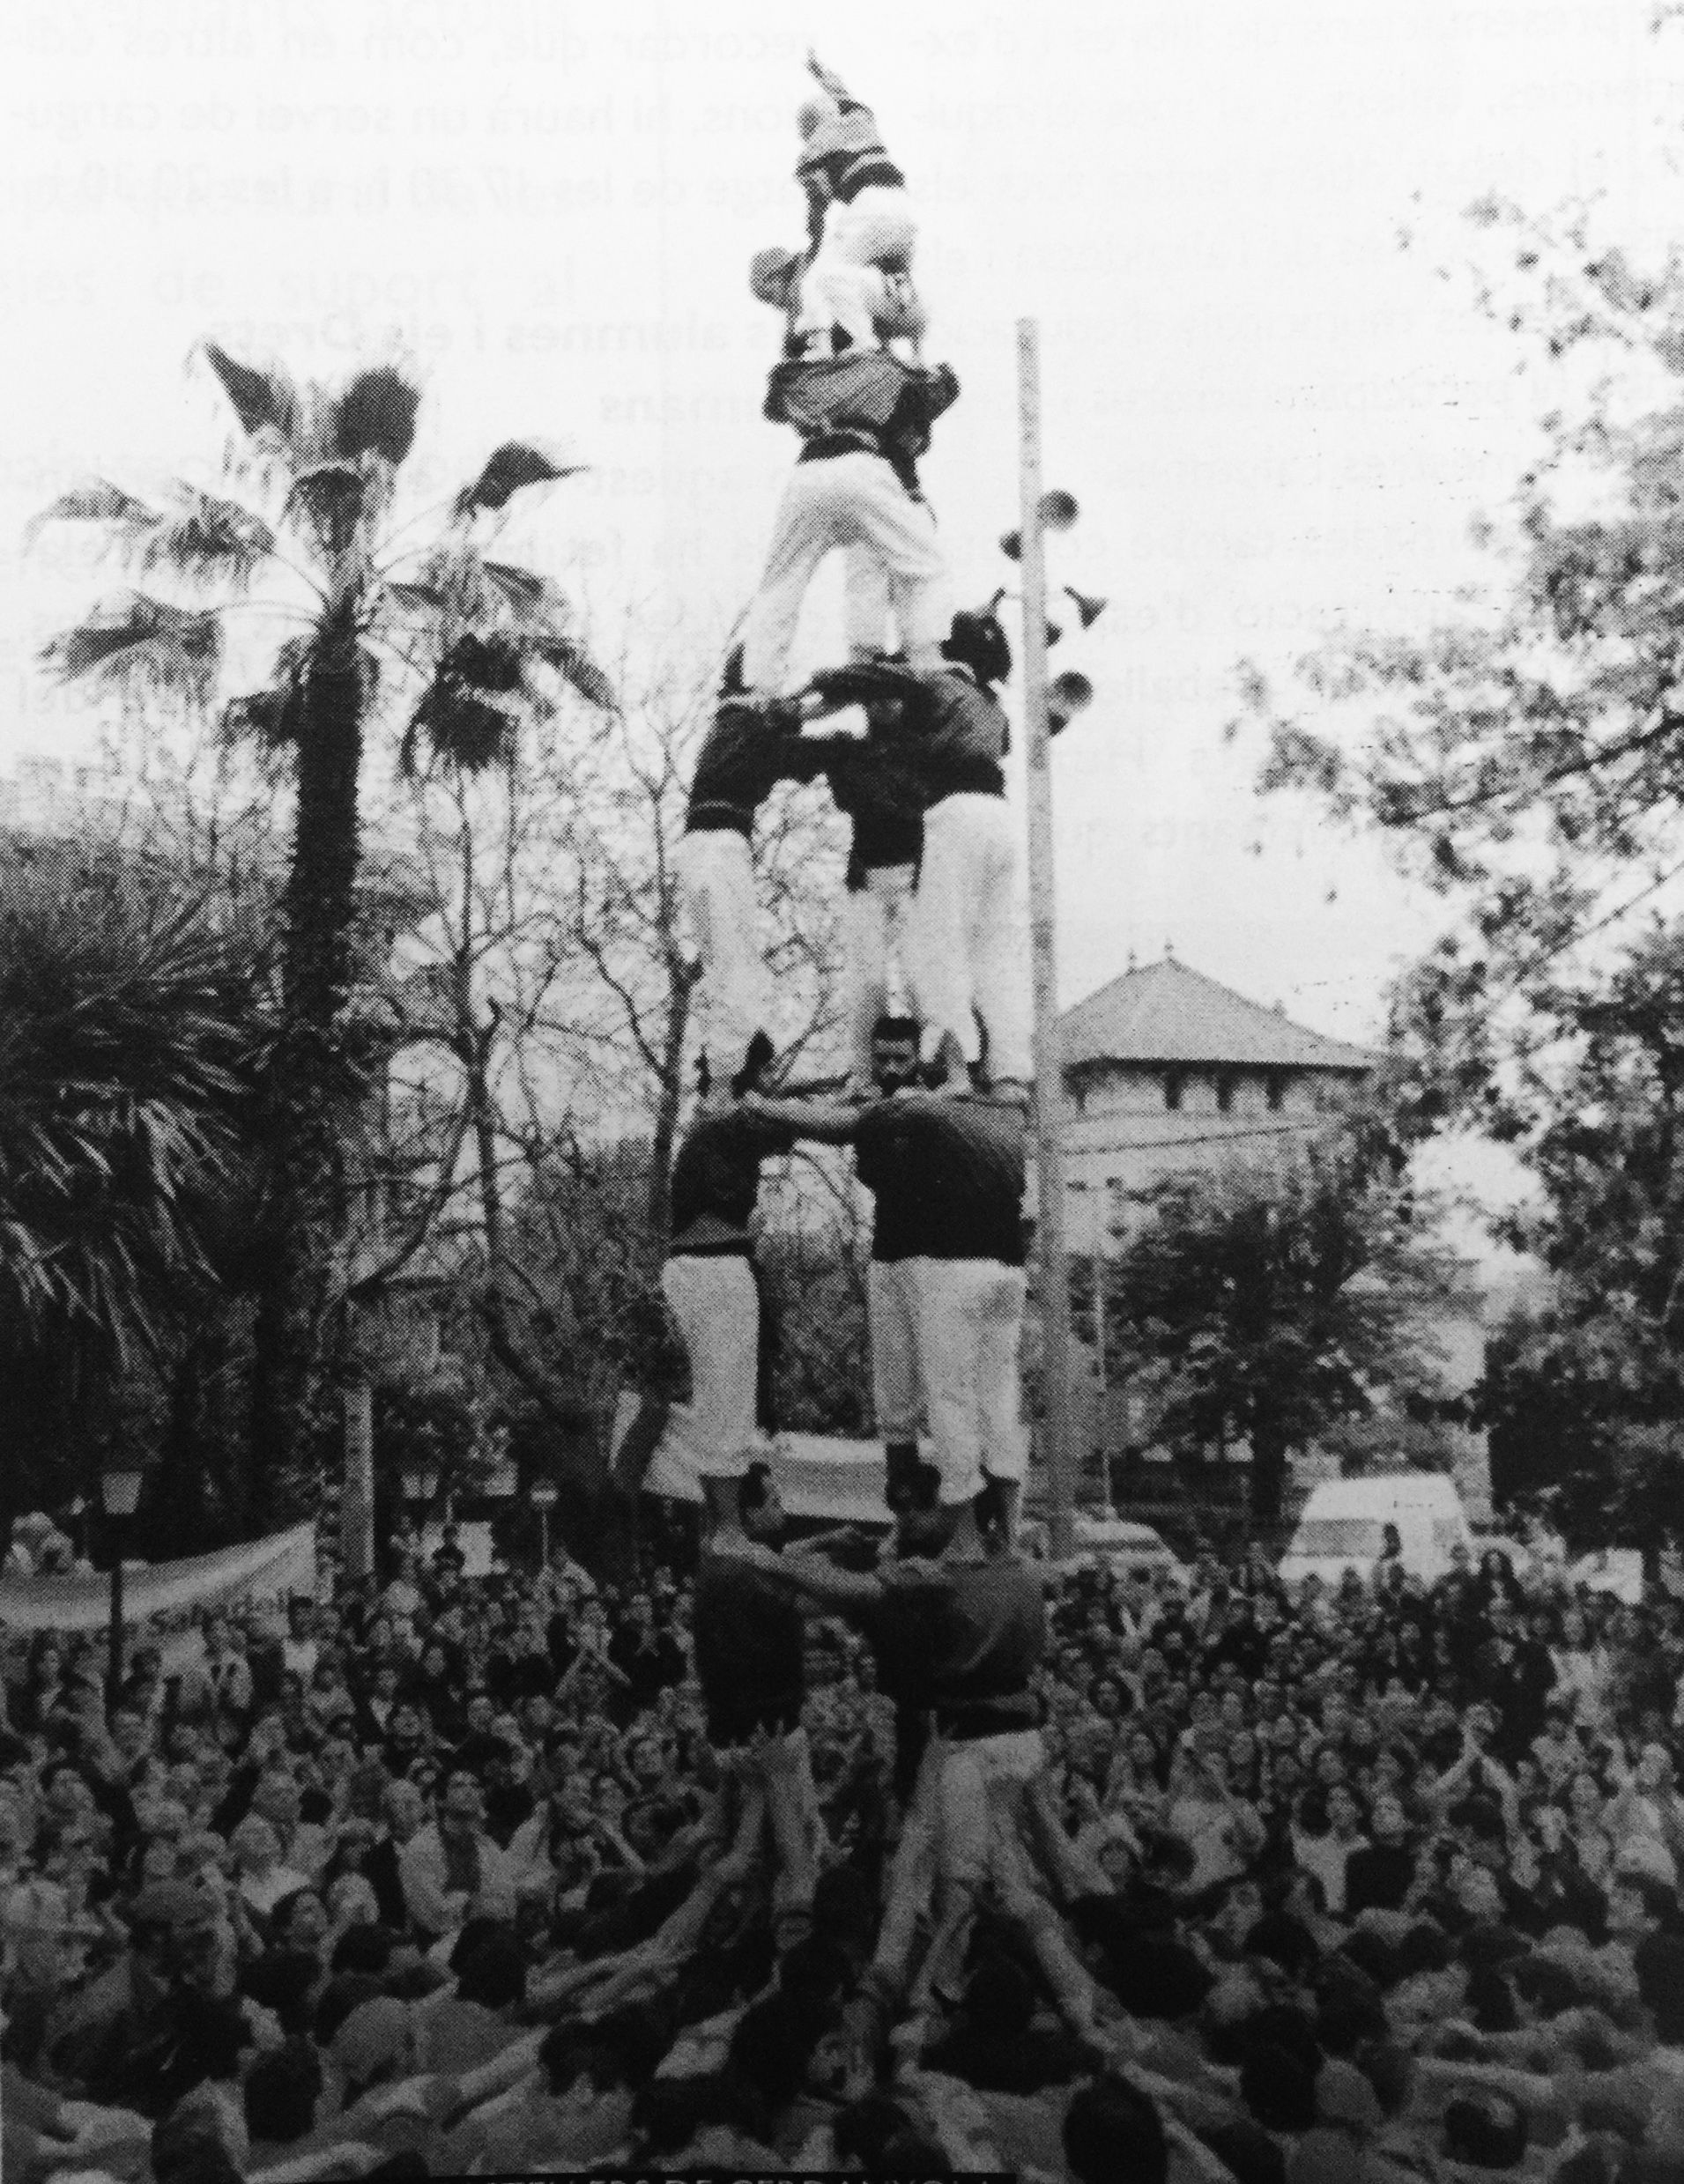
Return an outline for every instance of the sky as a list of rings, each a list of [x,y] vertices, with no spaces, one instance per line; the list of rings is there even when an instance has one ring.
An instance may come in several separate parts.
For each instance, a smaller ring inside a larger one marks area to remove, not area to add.
[[[328,379],[398,348],[419,366],[428,396],[411,478],[417,507],[441,500],[511,433],[555,437],[592,467],[524,517],[520,545],[571,581],[602,627],[718,633],[751,596],[791,446],[759,412],[779,329],[745,282],[753,250],[801,239],[794,122],[809,44],[873,107],[916,199],[930,352],[951,361],[963,386],[924,471],[963,598],[1013,581],[997,541],[1016,522],[1015,322],[1039,323],[1046,481],[1078,494],[1081,520],[1054,544],[1053,578],[1110,601],[1095,630],[1052,655],[1091,676],[1097,696],[1055,751],[1060,981],[1067,1002],[1162,950],[1337,1037],[1376,1037],[1386,978],[1432,937],[1440,911],[1309,809],[1256,798],[1257,743],[1224,740],[1243,656],[1277,673],[1339,625],[1421,629],[1480,570],[1469,526],[1508,498],[1552,391],[1438,266],[1468,247],[1458,215],[1492,189],[1538,209],[1602,195],[1616,231],[1664,233],[1680,208],[1665,109],[1677,107],[1676,35],[1651,35],[1651,0],[1421,0],[1391,10],[1331,0],[1048,0],[1048,5],[629,0],[612,11],[548,0],[198,5],[196,0],[12,0],[0,13],[0,258],[10,308],[0,340],[0,773],[26,752],[83,749],[93,725],[31,665],[41,640],[99,581],[60,544],[20,553],[30,514],[90,471],[142,489],[178,470],[210,478],[227,426],[196,342]]]

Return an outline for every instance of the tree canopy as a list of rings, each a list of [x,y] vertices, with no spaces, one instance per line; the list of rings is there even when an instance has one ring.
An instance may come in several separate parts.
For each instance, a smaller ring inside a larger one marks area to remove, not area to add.
[[[1376,1166],[1355,1134],[1318,1142],[1278,1168],[1241,1166],[1170,1176],[1152,1188],[1108,1275],[1108,1369],[1115,1380],[1127,1376],[1156,1415],[1156,1437],[1171,1445],[1250,1446],[1253,1519],[1266,1526],[1278,1519],[1287,1455],[1341,1425],[1440,1396],[1432,1314],[1459,1300],[1454,1262],[1424,1239],[1424,1209],[1396,1170]]]

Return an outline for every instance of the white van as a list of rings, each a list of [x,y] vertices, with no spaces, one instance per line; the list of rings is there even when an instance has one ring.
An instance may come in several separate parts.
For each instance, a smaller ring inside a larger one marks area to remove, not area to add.
[[[1328,1482],[1313,1488],[1278,1571],[1284,1583],[1296,1587],[1313,1573],[1332,1588],[1352,1568],[1368,1583],[1385,1551],[1387,1525],[1397,1528],[1403,1568],[1429,1583],[1451,1567],[1452,1550],[1460,1544],[1473,1557],[1476,1546],[1453,1479],[1443,1474],[1400,1472]]]

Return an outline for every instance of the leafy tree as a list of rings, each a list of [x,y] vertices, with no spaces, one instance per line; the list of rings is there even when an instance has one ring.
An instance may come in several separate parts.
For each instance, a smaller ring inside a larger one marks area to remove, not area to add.
[[[582,646],[568,603],[548,577],[494,558],[495,535],[516,493],[571,476],[575,469],[536,442],[507,441],[455,499],[441,536],[411,550],[393,516],[398,476],[412,448],[421,394],[405,374],[388,365],[358,371],[338,387],[299,386],[279,370],[253,368],[208,344],[203,353],[234,411],[241,437],[219,494],[183,483],[163,506],[99,479],[60,497],[38,522],[97,525],[145,585],[161,579],[175,596],[134,587],[115,594],[46,648],[46,663],[63,678],[109,686],[147,708],[166,701],[207,708],[221,677],[235,608],[256,605],[272,626],[293,626],[275,651],[268,680],[221,711],[226,734],[264,751],[291,777],[294,803],[281,944],[279,1029],[266,1077],[270,1191],[263,1227],[267,1270],[256,1328],[252,1422],[256,1455],[269,1477],[306,1475],[313,1467],[318,1373],[330,1337],[347,1196],[345,1145],[369,1081],[349,1003],[356,979],[360,806],[366,744],[376,725],[402,722],[394,755],[403,768],[436,761],[466,774],[513,761],[522,725],[552,717],[568,685],[600,707],[612,694]],[[254,603],[249,589],[263,571],[289,596]]]
[[[252,936],[219,922],[203,901],[174,900],[151,872],[55,844],[48,849],[15,845],[0,856],[0,1412],[7,1420],[8,1458],[0,1468],[0,1520],[37,1498],[53,1502],[87,1489],[100,1446],[125,1415],[158,1395],[175,1345],[213,1295],[222,1206],[246,1156],[261,1035],[251,1005]]]
[[[1413,1122],[1423,1131],[1459,1117],[1514,1140],[1528,1127],[1510,1100],[1510,1065],[1554,1036],[1553,988],[1564,959],[1606,959],[1626,920],[1684,872],[1677,845],[1684,778],[1684,251],[1644,271],[1594,234],[1588,211],[1543,220],[1495,200],[1473,207],[1481,307],[1520,343],[1520,366],[1540,372],[1547,388],[1539,450],[1503,522],[1480,527],[1494,574],[1450,619],[1414,634],[1348,633],[1301,663],[1292,687],[1278,691],[1248,670],[1247,710],[1271,738],[1262,786],[1306,791],[1344,818],[1375,829],[1404,870],[1444,897],[1450,914],[1443,939],[1398,987],[1395,1028],[1416,1056]]]
[[[1114,1385],[1127,1376],[1157,1414],[1159,1437],[1172,1447],[1250,1444],[1253,1521],[1265,1527],[1279,1521],[1288,1454],[1346,1421],[1369,1418],[1386,1406],[1429,1402],[1439,1393],[1429,1315],[1458,1297],[1452,1262],[1422,1240],[1422,1210],[1396,1169],[1375,1165],[1356,1136],[1318,1144],[1280,1169],[1243,1167],[1169,1176],[1146,1192],[1142,1218],[1107,1270],[1108,1371]]]
[[[1494,1422],[1494,1461],[1509,1491],[1562,1487],[1584,1533],[1601,1522],[1625,1544],[1640,1544],[1657,1497],[1651,1475],[1684,1440],[1684,929],[1657,925],[1606,977],[1556,984],[1546,998],[1555,1036],[1515,1069],[1507,1103],[1524,1128],[1523,1153],[1539,1190],[1502,1224],[1509,1240],[1540,1259],[1551,1277],[1548,1301],[1511,1318],[1492,1349],[1487,1404]]]

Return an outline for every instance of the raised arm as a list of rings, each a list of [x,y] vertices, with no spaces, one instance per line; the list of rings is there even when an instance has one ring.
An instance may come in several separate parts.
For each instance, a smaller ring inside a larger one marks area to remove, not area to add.
[[[837,1102],[802,1099],[774,1099],[752,1092],[744,1095],[743,1108],[791,1131],[801,1138],[827,1143],[846,1143],[854,1134],[861,1113],[858,1107]]]
[[[716,1543],[714,1552],[747,1564],[797,1595],[842,1613],[864,1612],[882,1599],[882,1588],[878,1579],[843,1571],[820,1558],[795,1553],[779,1554],[753,1541],[738,1545]]]

